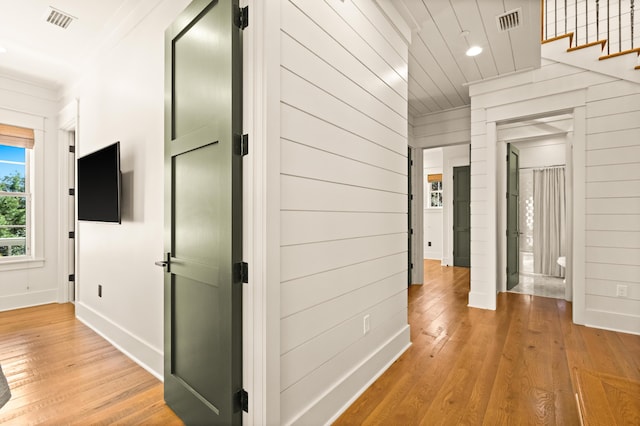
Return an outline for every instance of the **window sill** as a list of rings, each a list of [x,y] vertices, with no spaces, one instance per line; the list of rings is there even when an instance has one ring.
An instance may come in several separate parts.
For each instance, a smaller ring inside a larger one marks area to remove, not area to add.
[[[0,260],[0,272],[26,269],[39,268],[44,267],[45,260],[42,258],[20,258],[18,259],[4,259]]]

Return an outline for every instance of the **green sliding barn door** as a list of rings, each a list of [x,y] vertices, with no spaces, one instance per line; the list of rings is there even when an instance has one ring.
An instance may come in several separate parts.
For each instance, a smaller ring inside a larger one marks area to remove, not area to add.
[[[507,290],[513,289],[519,282],[519,150],[511,144],[508,144],[507,149],[507,242],[506,250],[507,260]]]
[[[454,266],[470,267],[470,166],[453,167],[453,180],[454,184],[453,205],[453,244]]]
[[[165,32],[165,250],[167,258],[161,263],[165,268],[164,358],[165,401],[186,424],[229,425],[242,423],[242,278],[240,273],[242,250],[241,170],[242,158],[237,148],[241,131],[241,31],[236,22],[239,10],[236,0],[194,0]]]

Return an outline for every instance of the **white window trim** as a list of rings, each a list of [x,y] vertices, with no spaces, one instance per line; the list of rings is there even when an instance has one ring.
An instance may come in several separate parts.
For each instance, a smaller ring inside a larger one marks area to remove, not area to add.
[[[27,218],[27,226],[30,226],[29,239],[27,243],[31,249],[29,255],[4,258],[0,260],[0,272],[5,271],[36,268],[44,267],[44,156],[44,130],[45,118],[0,108],[0,122],[5,124],[34,129],[34,149],[29,151],[29,176],[25,178],[32,184],[30,217]]]

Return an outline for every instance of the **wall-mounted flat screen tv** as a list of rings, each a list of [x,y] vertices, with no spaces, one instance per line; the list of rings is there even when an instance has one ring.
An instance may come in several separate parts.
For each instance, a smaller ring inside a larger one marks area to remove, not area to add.
[[[120,143],[116,142],[99,150],[79,158],[77,162],[77,188],[78,220],[121,223],[121,181],[120,158]]]

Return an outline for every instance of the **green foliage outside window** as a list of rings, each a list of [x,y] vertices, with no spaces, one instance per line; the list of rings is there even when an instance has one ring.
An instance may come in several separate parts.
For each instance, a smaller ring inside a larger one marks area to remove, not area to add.
[[[0,239],[5,238],[26,238],[26,197],[17,195],[5,195],[0,197]],[[11,193],[25,193],[25,178],[16,172],[0,178],[0,192]],[[17,256],[26,254],[26,247],[23,245],[19,246],[17,245],[10,248],[7,246],[0,246],[0,256]]]

